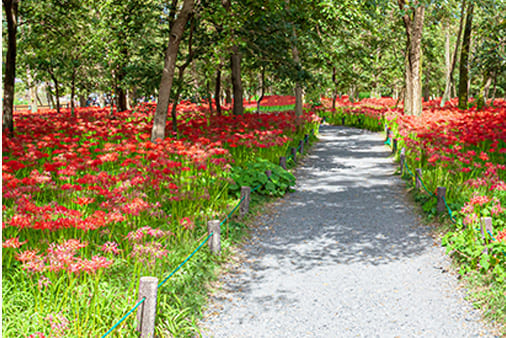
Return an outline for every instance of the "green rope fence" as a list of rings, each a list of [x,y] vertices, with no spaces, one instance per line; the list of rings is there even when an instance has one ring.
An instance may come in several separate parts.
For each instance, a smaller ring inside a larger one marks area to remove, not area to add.
[[[198,247],[181,262],[163,281],[158,284],[158,289],[162,286],[182,267],[196,254],[211,237],[214,233],[212,231],[206,238],[199,243]],[[101,338],[105,338],[112,332],[132,313],[147,299],[144,297],[139,301],[119,320],[103,335],[102,334]],[[243,196],[237,204],[220,223],[220,227],[226,222],[237,209],[245,199],[247,196]],[[251,192],[254,192],[266,183],[264,183],[256,186]],[[297,149],[297,152],[302,145],[301,143]],[[314,129],[311,130],[311,136],[314,132]],[[305,138],[306,142],[309,137]],[[267,178],[270,180],[270,177]]]

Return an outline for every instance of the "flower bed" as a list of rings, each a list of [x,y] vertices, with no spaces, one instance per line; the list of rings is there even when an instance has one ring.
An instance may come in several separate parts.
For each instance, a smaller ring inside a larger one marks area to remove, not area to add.
[[[243,166],[259,157],[275,161],[306,132],[315,127],[317,119],[311,112],[298,119],[292,113],[210,116],[203,107],[184,102],[179,111],[179,138],[169,138],[157,144],[150,142],[151,121],[155,105],[146,103],[132,111],[110,114],[110,108],[76,108],[76,118],[69,111],[35,114],[23,113],[15,115],[16,136],[10,138],[3,134],[2,192],[3,196],[3,336],[97,336],[103,334],[124,312],[135,299],[140,275],[152,275],[161,278],[181,261],[201,235],[206,234],[206,220],[224,216],[236,200],[234,196],[229,196],[230,168]],[[212,277],[213,261],[207,254],[198,254],[188,273],[175,277],[166,294],[160,294],[160,324],[157,328],[159,334],[178,334],[179,330],[194,330],[192,320],[203,297],[202,283]],[[117,328],[118,336],[130,335],[135,324],[133,320]]]

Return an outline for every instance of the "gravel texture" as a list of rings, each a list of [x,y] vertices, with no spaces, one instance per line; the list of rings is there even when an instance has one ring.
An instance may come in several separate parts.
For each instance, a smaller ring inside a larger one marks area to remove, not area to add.
[[[344,127],[322,126],[320,138],[296,170],[297,183],[296,191],[274,203],[268,215],[258,216],[251,237],[240,251],[242,259],[220,278],[218,289],[213,294],[200,326],[204,337],[459,337],[492,336],[480,320],[480,315],[464,298],[465,291],[460,289],[455,275],[449,272],[449,261],[440,245],[430,236],[430,229],[421,225],[407,198],[405,184],[394,172],[396,168],[380,134]]]

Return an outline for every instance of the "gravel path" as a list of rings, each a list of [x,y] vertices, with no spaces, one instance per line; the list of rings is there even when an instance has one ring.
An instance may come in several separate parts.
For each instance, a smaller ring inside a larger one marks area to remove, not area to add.
[[[379,134],[357,129],[325,126],[321,130],[320,142],[315,144],[296,172],[297,182],[296,191],[275,203],[269,215],[259,216],[250,239],[241,250],[242,260],[233,267],[231,272],[221,277],[219,290],[215,293],[201,323],[203,337],[462,337],[491,336],[480,321],[480,315],[463,299],[464,291],[458,289],[456,276],[447,272],[449,264],[443,250],[429,235],[429,229],[419,224],[419,220],[406,201],[405,183],[393,174],[395,167]]]

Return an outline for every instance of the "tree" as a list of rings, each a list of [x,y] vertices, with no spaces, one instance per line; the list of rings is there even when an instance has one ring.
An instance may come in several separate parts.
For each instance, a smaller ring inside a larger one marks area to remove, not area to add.
[[[7,23],[8,36],[7,39],[8,40],[4,81],[3,116],[2,127],[3,131],[13,134],[14,130],[13,113],[14,93],[14,89],[16,66],[16,58],[17,50],[16,39],[18,19],[18,12],[19,0],[3,0],[3,4],[5,12]]]
[[[453,75],[457,60],[458,53],[465,15],[465,6],[466,0],[463,0],[461,6],[461,11],[459,23],[459,28],[457,34],[457,39],[455,45],[453,56],[450,59],[450,25],[446,21],[446,30],[447,28],[446,36],[446,42],[447,46],[445,46],[447,55],[447,70],[446,75],[445,88],[442,97],[440,106],[443,107],[450,98],[450,94],[451,88],[453,81]]]
[[[469,1],[466,12],[466,19],[463,38],[462,45],[460,60],[459,71],[459,88],[458,95],[459,101],[458,105],[459,109],[467,109],[468,98],[469,92],[468,84],[469,78],[469,56],[471,40],[472,23],[473,19],[474,3],[473,1]]]
[[[184,0],[182,8],[174,22],[170,32],[170,36],[168,46],[165,53],[164,67],[160,84],[157,105],[154,117],[151,139],[154,142],[159,139],[165,139],[165,128],[167,120],[168,108],[171,89],[173,81],[177,55],[184,29],[189,18],[194,9],[194,0]]]
[[[405,0],[398,0],[398,4],[400,8],[405,27],[407,40],[406,47],[405,70],[405,88],[404,113],[408,115],[421,115],[422,109],[422,96],[421,73],[422,62],[421,59],[421,42],[425,10],[425,6],[417,0],[407,5]]]

